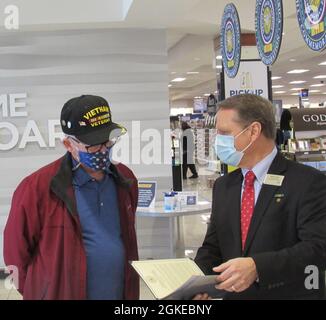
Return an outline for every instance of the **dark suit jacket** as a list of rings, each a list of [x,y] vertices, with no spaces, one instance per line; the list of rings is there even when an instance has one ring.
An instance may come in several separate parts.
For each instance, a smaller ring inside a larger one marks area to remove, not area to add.
[[[278,153],[269,170],[269,174],[284,175],[285,178],[281,187],[263,185],[256,204],[245,247],[243,253],[241,248],[240,217],[241,188],[243,177],[241,169],[216,180],[213,190],[213,198],[211,219],[203,245],[198,251],[195,261],[205,274],[214,274],[212,268],[231,259],[241,257],[252,257],[255,261],[259,277],[259,283],[255,282],[251,287],[242,293],[231,293],[226,295],[226,299],[320,299],[325,298],[326,240],[326,176],[314,169],[285,159],[282,155]],[[319,270],[319,289],[307,290],[305,286],[305,280],[311,273],[306,274],[306,267],[311,265],[317,266]]]

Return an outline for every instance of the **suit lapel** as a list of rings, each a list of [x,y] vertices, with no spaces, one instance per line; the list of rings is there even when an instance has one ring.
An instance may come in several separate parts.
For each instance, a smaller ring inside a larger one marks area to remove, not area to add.
[[[276,192],[280,187],[278,186],[263,185],[261,190],[255,207],[254,212],[248,233],[243,254],[245,256],[247,253],[257,231],[266,212],[269,207],[272,200]],[[279,153],[278,153],[273,162],[268,172],[268,174],[282,175],[286,171],[287,165],[285,158]]]
[[[232,236],[235,240],[236,246],[235,250],[237,256],[241,256],[242,247],[241,236],[241,226],[240,219],[241,205],[240,207],[241,199],[241,194],[242,182],[243,178],[241,170],[239,170],[229,175],[229,179],[227,187],[228,189],[226,203],[227,203],[226,212],[229,221],[231,226],[232,232]]]

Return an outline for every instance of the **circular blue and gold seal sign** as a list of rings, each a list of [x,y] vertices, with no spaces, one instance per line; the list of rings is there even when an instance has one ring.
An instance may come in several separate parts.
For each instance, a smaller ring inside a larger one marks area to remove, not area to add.
[[[222,19],[221,28],[221,51],[223,62],[224,69],[226,73],[229,78],[233,78],[237,75],[240,64],[241,54],[241,31],[239,18],[237,10],[234,4],[230,3],[225,7]]]
[[[317,51],[323,51],[326,47],[326,14],[325,16],[326,8],[326,0],[296,0],[298,22],[304,39],[307,44],[312,50]]]
[[[257,46],[261,59],[264,64],[269,66],[273,64],[276,60],[278,56],[282,41],[283,29],[283,9],[282,0],[256,0],[256,38]]]

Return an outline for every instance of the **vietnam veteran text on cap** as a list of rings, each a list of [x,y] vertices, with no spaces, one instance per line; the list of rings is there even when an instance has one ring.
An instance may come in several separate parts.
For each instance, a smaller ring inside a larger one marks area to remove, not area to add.
[[[124,134],[127,130],[120,125],[113,122],[110,107],[107,101],[102,97],[91,95],[82,95],[82,96],[71,99],[67,102],[64,105],[61,112],[61,123],[62,129],[65,134],[74,136],[83,143],[89,145],[93,145],[100,144]]]

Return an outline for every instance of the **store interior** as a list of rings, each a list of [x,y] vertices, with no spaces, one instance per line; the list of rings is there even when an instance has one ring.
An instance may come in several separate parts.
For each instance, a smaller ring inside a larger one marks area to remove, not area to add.
[[[140,214],[137,220],[138,245],[141,259],[186,257],[194,258],[205,235],[210,215],[209,207],[212,199],[212,188],[215,180],[233,168],[225,168],[217,158],[214,149],[216,112],[223,95],[223,70],[220,44],[221,20],[224,8],[229,1],[205,0],[133,0],[111,1],[110,7],[105,0],[85,1],[65,1],[35,0],[32,7],[20,2],[21,28],[13,32],[0,26],[0,95],[26,92],[29,113],[28,118],[36,121],[43,137],[48,137],[47,119],[56,119],[63,102],[73,95],[86,91],[106,96],[110,101],[115,119],[127,127],[129,132],[137,132],[133,121],[140,121],[140,131],[131,137],[130,149],[145,130],[154,127],[162,133],[165,129],[170,129],[174,140],[162,146],[162,153],[172,154],[172,163],[155,163],[149,166],[144,163],[130,160],[130,166],[140,181],[156,181],[156,205],[164,203],[164,193],[169,191],[197,193],[197,207],[192,215],[187,207],[181,217],[164,218],[164,212],[158,212],[152,215]],[[275,105],[278,127],[284,110],[320,109],[326,107],[326,53],[309,50],[303,39],[298,25],[295,1],[285,0],[283,4],[284,14],[283,39],[277,61],[270,68],[272,101]],[[0,230],[2,234],[9,210],[12,192],[22,177],[64,153],[58,138],[54,147],[47,145],[42,151],[39,145],[31,144],[19,148],[18,143],[2,153],[0,161],[0,174],[8,182],[0,185]],[[287,157],[326,172],[326,130],[315,135],[307,134],[302,130],[296,136],[294,118],[288,144],[280,143],[280,148]],[[192,173],[187,171],[187,180],[182,178],[182,133],[181,126],[184,121],[192,130],[195,145],[194,156],[198,178],[190,179]],[[238,9],[242,34],[255,34],[255,0],[233,0]],[[242,45],[242,59],[259,59],[256,46]],[[26,119],[11,119],[1,112],[0,121],[14,121],[21,135],[26,125]],[[21,299],[19,292],[0,289],[0,299]],[[145,285],[141,282],[141,299],[154,299],[153,295]],[[15,171],[14,175],[8,173],[7,163]],[[26,164],[23,168],[20,163],[24,153]],[[171,232],[178,234],[176,239],[170,237]],[[0,11],[5,1],[0,1]],[[40,157],[34,156],[41,151]]]
[[[204,189],[207,193],[212,183],[221,170],[220,164],[217,163],[212,144],[214,140],[214,119],[209,114],[209,95],[214,94],[218,103],[221,93],[222,58],[220,50],[219,35],[209,21],[220,20],[220,17],[215,15],[216,11],[210,5],[217,7],[221,13],[226,3],[222,1],[218,3],[208,0],[205,4],[205,22],[201,21],[202,26],[198,30],[206,28],[205,35],[193,34],[180,35],[181,39],[171,42],[169,49],[169,93],[172,129],[180,128],[180,123],[186,121],[193,129],[196,145],[195,156],[200,173],[200,181],[184,180],[184,187]],[[276,120],[279,128],[283,109],[293,110],[305,108],[326,108],[326,53],[312,51],[303,40],[297,21],[295,1],[283,1],[284,14],[283,31],[283,39],[278,58],[274,64],[270,66],[272,85],[272,100],[276,109]],[[301,133],[301,136],[296,136],[294,128],[291,133],[292,141],[285,145],[280,146],[286,156],[320,169],[324,171],[324,154],[325,144],[324,140]],[[240,1],[233,1],[237,7],[243,33],[252,33],[255,29],[255,18],[254,1],[249,1],[245,4]],[[259,58],[257,47],[242,46],[242,59],[255,59]],[[202,12],[204,8],[195,7],[194,19],[203,16]],[[197,137],[197,129],[204,129],[201,135]],[[308,97],[301,94],[307,90],[309,91]],[[317,133],[322,137],[326,131]],[[317,162],[321,162],[318,168]],[[171,37],[175,31],[171,32]]]

